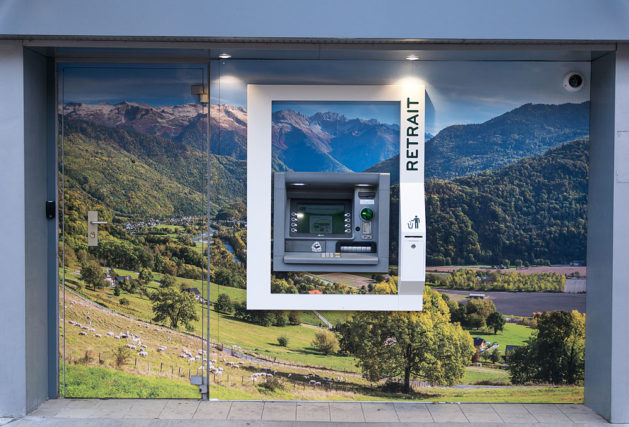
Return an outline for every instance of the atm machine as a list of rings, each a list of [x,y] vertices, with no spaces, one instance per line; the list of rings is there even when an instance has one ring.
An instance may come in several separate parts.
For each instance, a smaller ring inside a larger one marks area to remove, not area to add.
[[[298,271],[311,272],[350,272],[387,273],[389,268],[389,231],[390,177],[388,173],[339,173],[317,172],[276,172],[274,176],[273,235],[273,271],[280,272]]]

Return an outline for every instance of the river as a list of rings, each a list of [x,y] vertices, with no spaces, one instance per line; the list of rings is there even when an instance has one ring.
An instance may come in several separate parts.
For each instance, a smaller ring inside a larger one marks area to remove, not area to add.
[[[232,254],[234,259],[236,263],[240,264],[241,262],[241,260],[237,257],[235,253],[235,249],[233,247],[229,242],[225,241],[223,241],[223,243],[226,249]]]
[[[235,253],[235,249],[233,247],[229,242],[225,241],[223,241],[223,243],[226,249],[232,254],[234,259],[236,263],[240,264],[242,261],[237,257]],[[196,243],[202,243],[207,244],[208,242],[208,233],[204,233],[204,234],[197,236],[192,240]],[[216,229],[212,228],[210,230],[209,236],[212,237],[216,231]]]

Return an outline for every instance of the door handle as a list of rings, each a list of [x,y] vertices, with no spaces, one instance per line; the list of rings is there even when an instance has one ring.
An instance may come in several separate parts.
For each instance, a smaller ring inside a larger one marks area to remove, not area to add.
[[[98,225],[107,224],[107,221],[98,221],[98,211],[88,211],[88,222],[87,226],[88,238],[88,247],[98,246]]]

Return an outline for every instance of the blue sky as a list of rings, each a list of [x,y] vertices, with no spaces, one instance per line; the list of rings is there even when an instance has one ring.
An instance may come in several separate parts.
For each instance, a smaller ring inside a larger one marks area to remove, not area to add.
[[[101,103],[99,102],[117,103],[123,101],[131,101],[155,106],[160,105],[172,105],[197,102],[199,97],[190,95],[190,86],[194,84],[201,84],[207,78],[203,66],[189,66],[181,67],[174,65],[113,66],[99,65],[73,65],[60,66],[60,74],[59,95],[67,102]]]
[[[261,84],[394,84],[407,75],[425,80],[428,99],[426,114],[426,131],[433,134],[450,125],[457,124],[481,123],[527,103],[559,104],[568,102],[579,103],[589,99],[589,63],[472,61],[466,62],[434,61],[421,62],[375,61],[230,61],[212,62],[211,68],[210,97],[212,102],[246,107],[246,83]],[[114,66],[99,64],[63,65],[63,83],[59,88],[66,101],[93,103],[103,102],[116,103],[124,100],[156,105],[166,105],[196,102],[196,97],[190,96],[190,85],[203,82],[205,74],[203,66],[150,65],[134,66],[128,65]],[[587,79],[584,89],[575,93],[565,91],[562,86],[563,76],[570,71],[581,71]],[[388,113],[380,112],[382,121],[389,122]],[[364,114],[355,109],[354,114]],[[352,110],[346,110],[349,118]]]
[[[465,62],[445,61],[408,62],[392,61],[232,61],[214,61],[211,66],[210,98],[212,103],[246,106],[246,84],[397,84],[402,78],[410,76],[424,80],[427,92],[426,131],[433,134],[448,126],[458,124],[481,123],[527,103],[559,104],[571,102],[580,103],[589,99],[589,62],[533,62],[469,61]],[[586,84],[580,92],[567,92],[562,86],[564,75],[571,71],[580,71],[586,76]]]
[[[381,123],[394,124],[399,124],[400,114],[400,106],[398,102],[346,102],[342,101],[336,102],[324,102],[312,101],[308,102],[300,101],[273,101],[272,106],[272,112],[289,109],[296,111],[305,115],[310,116],[318,112],[325,112],[330,111],[342,114],[348,118],[358,118],[366,120],[375,119]]]

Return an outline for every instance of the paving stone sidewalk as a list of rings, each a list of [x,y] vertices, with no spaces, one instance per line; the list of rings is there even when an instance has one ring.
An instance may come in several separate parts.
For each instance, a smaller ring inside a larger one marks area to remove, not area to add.
[[[9,426],[171,426],[175,425],[250,426],[288,426],[353,425],[386,426],[394,424],[402,426],[447,425],[525,425],[529,426],[594,425],[608,424],[605,420],[584,405],[572,404],[439,404],[402,402],[370,403],[350,402],[274,402],[240,401],[155,400],[121,399],[61,399],[49,401],[24,418],[10,421]]]

